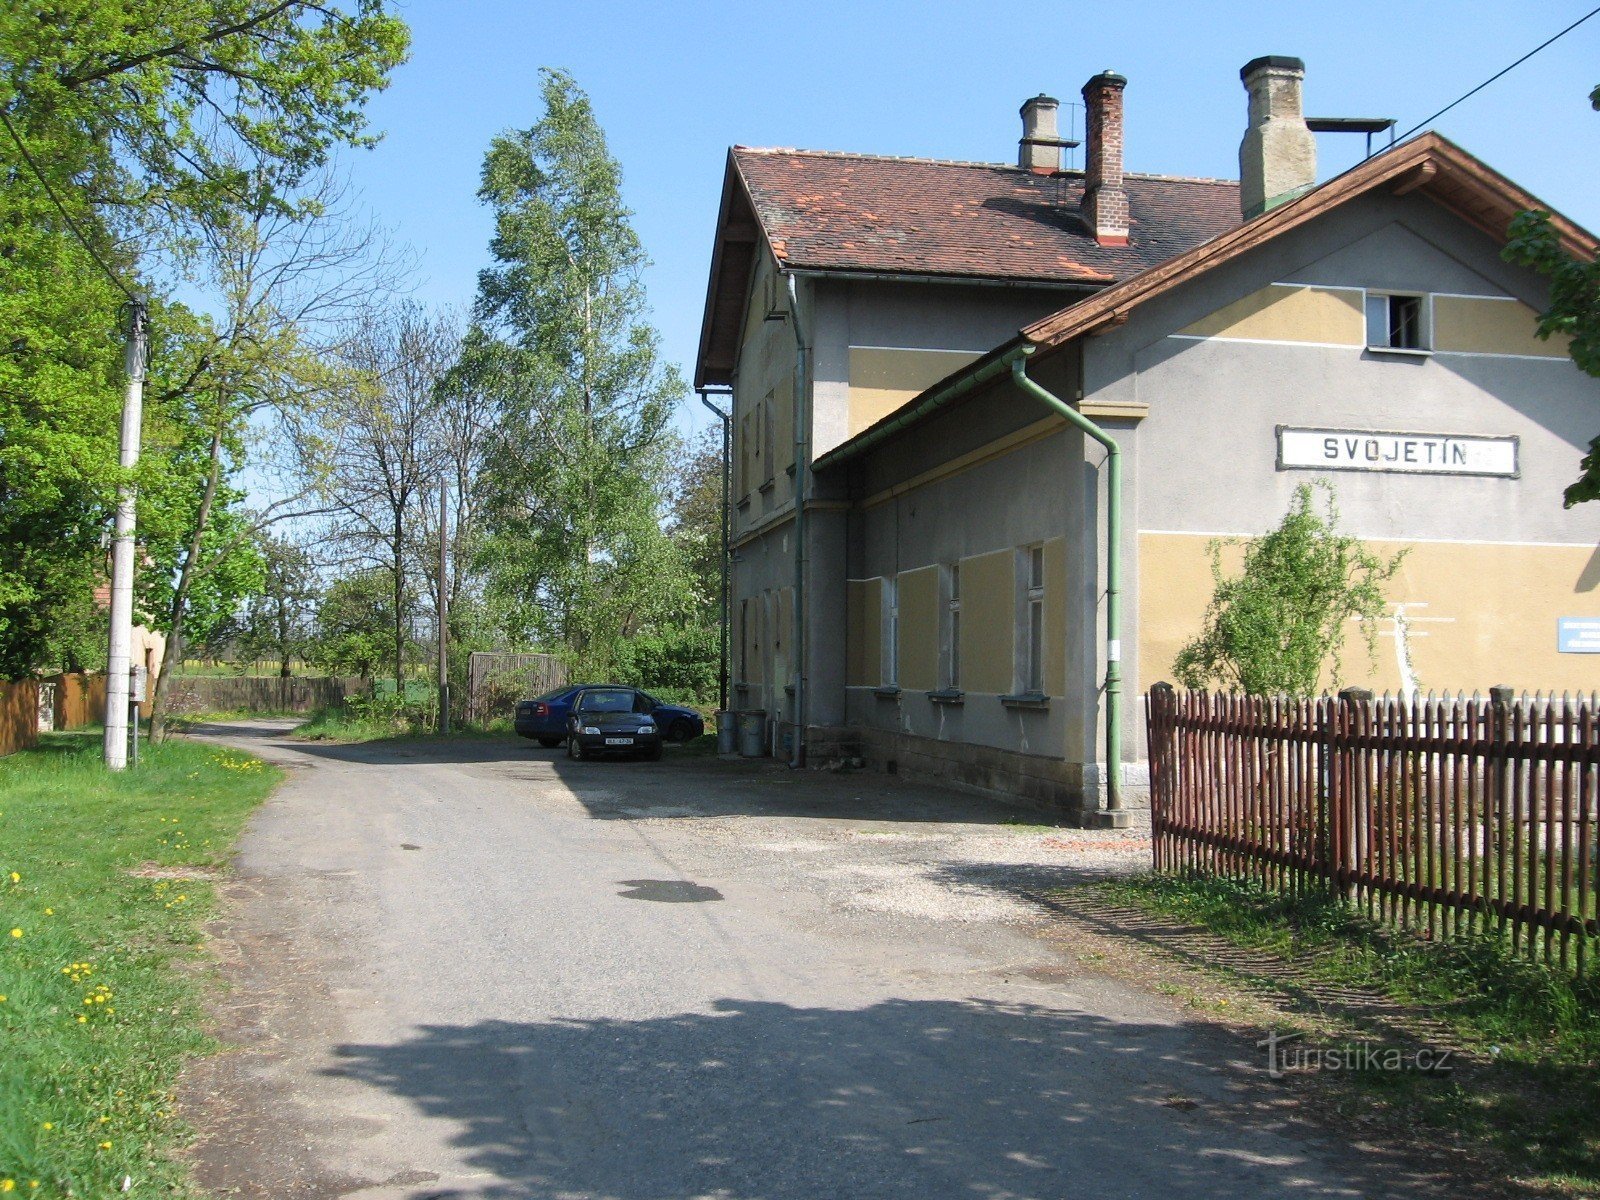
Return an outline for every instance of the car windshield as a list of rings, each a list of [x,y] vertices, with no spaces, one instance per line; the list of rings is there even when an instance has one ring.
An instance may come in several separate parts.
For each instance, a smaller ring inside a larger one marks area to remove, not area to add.
[[[630,692],[620,691],[592,691],[584,693],[579,702],[578,711],[586,713],[627,713],[633,710],[634,695]]]

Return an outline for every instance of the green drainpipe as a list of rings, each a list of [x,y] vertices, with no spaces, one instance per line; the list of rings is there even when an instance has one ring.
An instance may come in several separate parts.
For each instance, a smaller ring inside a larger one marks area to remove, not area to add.
[[[1107,809],[1114,812],[1122,810],[1122,699],[1120,623],[1122,494],[1121,481],[1121,452],[1118,443],[1101,428],[1073,407],[1028,377],[1026,372],[1027,356],[1034,348],[1030,346],[1010,362],[1013,379],[1018,387],[1042,402],[1107,449],[1107,472],[1107,550],[1106,713]]]

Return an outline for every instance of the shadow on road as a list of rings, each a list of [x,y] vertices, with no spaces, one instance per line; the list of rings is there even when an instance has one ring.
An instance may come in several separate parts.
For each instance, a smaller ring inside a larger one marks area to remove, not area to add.
[[[287,737],[291,724],[280,722],[216,723],[193,728],[196,735],[256,743],[262,752],[287,751],[338,762],[390,767],[429,764],[501,766],[510,780],[521,779],[517,767],[535,768],[528,780],[558,778],[596,820],[699,818],[746,815],[868,821],[997,825],[1012,822],[1049,822],[1055,818],[1033,807],[894,779],[874,772],[835,773],[791,770],[769,759],[725,761],[669,745],[661,763],[648,763],[617,758],[575,763],[560,749],[546,750],[533,741],[506,735],[450,738],[400,738],[358,743],[303,741]]]
[[[1094,1197],[1216,1197],[1433,1196],[1433,1183],[1379,1154],[1324,1142],[1285,1113],[1285,1089],[1228,1059],[1250,1054],[1245,1044],[1179,1026],[1115,1024],[1079,1013],[1027,1005],[894,1000],[850,1012],[744,1000],[717,1001],[712,1012],[638,1020],[574,1020],[419,1027],[415,1037],[395,1045],[342,1045],[343,1065],[330,1071],[402,1096],[427,1116],[453,1122],[463,1163],[493,1178],[456,1193],[443,1181],[416,1197],[606,1197],[610,1200],[665,1200],[690,1196],[785,1198]],[[1306,1145],[1317,1145],[1321,1162],[1307,1162]]]

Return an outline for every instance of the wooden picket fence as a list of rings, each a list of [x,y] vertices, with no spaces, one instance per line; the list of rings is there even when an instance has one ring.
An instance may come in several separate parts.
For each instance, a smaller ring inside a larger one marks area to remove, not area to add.
[[[1191,870],[1248,879],[1282,890],[1335,886],[1375,918],[1442,939],[1501,932],[1516,951],[1585,972],[1599,947],[1597,817],[1600,800],[1600,696],[1516,696],[1498,687],[1488,696],[1375,697],[1360,691],[1303,699],[1186,693],[1158,683],[1147,697],[1154,858],[1157,871]]]
[[[54,686],[54,728],[59,731],[79,730],[104,720],[106,701],[106,675],[101,672],[92,674],[84,673],[67,673],[49,677],[45,682]]]
[[[39,686],[36,680],[28,679],[11,682],[0,682],[0,756],[8,755],[37,745],[39,729],[38,724]]]

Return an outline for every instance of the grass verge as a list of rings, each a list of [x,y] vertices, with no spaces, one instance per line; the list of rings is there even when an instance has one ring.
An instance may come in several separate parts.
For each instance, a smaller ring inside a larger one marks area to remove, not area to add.
[[[117,775],[102,770],[97,735],[46,734],[38,749],[0,759],[0,1191],[38,1197],[189,1194],[185,1169],[170,1153],[186,1135],[174,1112],[174,1087],[184,1059],[209,1048],[202,1027],[201,927],[215,904],[208,876],[223,864],[247,816],[274,788],[280,772],[239,752],[180,740],[141,749],[141,766]]]
[[[1360,1110],[1362,1121],[1448,1134],[1450,1139],[1485,1149],[1504,1167],[1514,1185],[1530,1194],[1600,1197],[1600,979],[1582,980],[1514,955],[1496,936],[1458,943],[1430,942],[1376,924],[1329,893],[1287,896],[1242,881],[1194,876],[1145,876],[1097,885],[1107,899],[1198,926],[1237,946],[1282,961],[1303,979],[1377,994],[1416,1014],[1431,1038],[1458,1051],[1451,1074],[1379,1070],[1348,1071],[1325,1075],[1347,1114]],[[1359,1020],[1347,1022],[1327,1012],[1284,1022],[1326,1047],[1371,1035]],[[1253,984],[1248,972],[1220,961],[1206,969],[1236,983]]]

